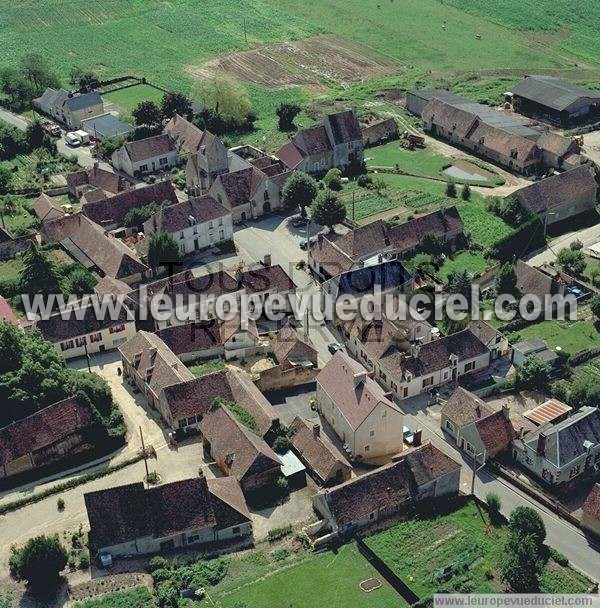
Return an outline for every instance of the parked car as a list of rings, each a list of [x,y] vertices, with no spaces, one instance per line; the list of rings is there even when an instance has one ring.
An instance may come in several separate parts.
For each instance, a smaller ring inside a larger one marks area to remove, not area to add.
[[[411,445],[413,444],[414,440],[414,435],[412,431],[407,426],[403,426],[403,439],[406,444]]]
[[[82,142],[81,139],[76,133],[72,132],[69,132],[65,134],[65,140],[68,145],[72,147],[77,147],[81,146]]]
[[[59,126],[51,121],[46,121],[42,123],[42,128],[49,133],[54,136],[60,136],[61,134],[61,130]]]
[[[98,554],[99,561],[102,568],[109,568],[113,563],[112,555],[106,552],[102,552]]]
[[[342,345],[337,342],[333,342],[329,344],[328,345],[328,351],[332,354],[334,354],[343,349]]]
[[[291,223],[293,227],[302,227],[307,225],[308,223],[308,219],[304,218],[294,218]]]

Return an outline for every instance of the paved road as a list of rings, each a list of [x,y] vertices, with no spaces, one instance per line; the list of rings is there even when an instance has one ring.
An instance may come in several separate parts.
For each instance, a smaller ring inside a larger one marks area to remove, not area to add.
[[[535,508],[543,518],[547,531],[547,543],[566,555],[574,566],[596,581],[600,580],[600,561],[599,557],[600,545],[585,537],[579,529],[565,521],[508,482],[484,469],[477,472],[475,483],[474,492],[482,500],[490,492],[497,493],[501,500],[503,514],[508,516],[512,510],[518,506],[529,506]],[[437,447],[456,460],[463,463],[461,475],[461,491],[470,494],[472,485],[472,470],[471,461],[444,439],[440,429],[439,418],[432,417],[426,408],[426,398],[419,397],[403,401],[399,404],[407,414],[405,423],[412,429],[419,428],[423,429],[423,437],[431,440]]]
[[[580,240],[583,244],[585,248],[600,242],[600,224],[599,224],[577,231],[568,233],[552,240],[547,247],[542,250],[538,250],[526,258],[529,263],[535,266],[539,266],[556,260],[557,255],[560,250],[564,248],[568,248],[571,242],[575,240]]]
[[[257,222],[253,222],[238,228],[235,233],[234,238],[240,258],[250,263],[262,260],[266,254],[270,254],[273,262],[281,265],[294,281],[298,288],[296,293],[317,296],[321,293],[319,286],[308,272],[296,269],[297,262],[302,259],[307,260],[307,252],[300,249],[299,244],[302,239],[306,238],[306,234],[291,226],[291,218],[279,216],[273,216]],[[327,362],[331,356],[327,348],[328,343],[340,340],[329,328],[309,315],[309,335],[319,353],[319,357],[323,363]],[[306,323],[306,317],[301,321],[303,328]]]
[[[24,131],[26,130],[28,123],[25,119],[20,116],[9,111],[3,108],[0,108],[0,119],[12,125],[18,129]]]

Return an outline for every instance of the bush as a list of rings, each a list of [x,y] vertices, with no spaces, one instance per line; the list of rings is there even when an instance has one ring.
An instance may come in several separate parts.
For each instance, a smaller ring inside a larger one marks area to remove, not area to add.
[[[461,196],[462,200],[466,201],[470,200],[471,196],[471,189],[469,185],[465,184],[462,189],[461,194]]]
[[[501,520],[501,516],[500,512],[501,506],[501,502],[500,498],[497,494],[489,492],[486,496],[486,502],[488,506],[489,513],[490,519],[493,525],[497,525]]]
[[[289,557],[290,553],[289,549],[287,548],[280,548],[273,552],[273,557],[275,561],[282,561]]]
[[[11,574],[18,580],[27,580],[32,587],[41,591],[50,591],[57,586],[60,573],[67,565],[68,557],[67,551],[61,544],[57,535],[47,536],[42,535],[31,539],[21,548],[13,551],[9,562]]]
[[[456,186],[454,182],[447,182],[446,186],[445,191],[446,196],[452,198],[456,198],[457,194],[457,191]]]
[[[284,454],[286,452],[290,449],[290,441],[288,437],[281,435],[283,436],[278,436],[275,440],[273,444],[273,449],[276,453],[280,454]]]
[[[152,471],[151,473],[150,471],[146,477],[146,482],[150,485],[155,485],[159,483],[160,482],[160,478],[157,472],[156,471]]]
[[[367,188],[373,184],[373,180],[370,174],[361,174],[357,179],[357,185],[360,187]]]
[[[156,570],[163,569],[167,569],[169,565],[169,561],[161,556],[155,556],[148,562],[145,569],[149,574],[153,574]]]
[[[568,558],[558,551],[552,547],[549,548],[549,553],[554,562],[563,567],[569,567],[569,562]]]
[[[268,538],[269,542],[273,542],[281,539],[291,534],[292,530],[291,523],[287,525],[282,527],[274,528],[268,531]]]
[[[282,476],[280,476],[276,481],[276,487],[282,491],[286,491],[288,488],[289,484],[286,478]]]
[[[65,508],[65,502],[63,498],[58,498],[57,501],[57,507],[59,511],[63,511]]]
[[[340,169],[334,168],[328,171],[324,177],[323,181],[330,190],[339,191],[342,189],[342,183],[341,179],[342,175]]]

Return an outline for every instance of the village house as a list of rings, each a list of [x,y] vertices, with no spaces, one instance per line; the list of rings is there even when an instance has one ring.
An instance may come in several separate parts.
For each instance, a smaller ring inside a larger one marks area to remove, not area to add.
[[[31,236],[25,235],[14,237],[4,228],[0,226],[0,261],[12,259],[18,254],[28,249]]]
[[[490,357],[492,361],[500,357],[506,356],[510,354],[510,345],[507,337],[499,331],[488,322],[483,320],[471,320],[467,327],[490,351]]]
[[[312,272],[322,280],[326,280],[367,263],[373,259],[401,257],[414,251],[422,241],[425,234],[430,234],[451,245],[463,234],[464,225],[455,206],[430,213],[396,226],[391,226],[384,221],[378,220],[351,230],[343,235],[331,234],[319,234],[316,241],[309,249],[309,266]]]
[[[70,397],[40,410],[23,419],[14,422],[0,430],[0,478],[6,477],[45,466],[92,447],[86,439],[86,433],[95,423],[90,409],[78,402],[76,398]]]
[[[53,118],[71,130],[79,129],[83,120],[92,117],[105,113],[102,99],[99,93],[95,91],[81,94],[71,93],[63,89],[56,90],[51,88],[47,88],[41,97],[33,100],[31,105],[42,113]]]
[[[116,195],[84,203],[82,213],[99,225],[108,230],[122,226],[124,219],[128,212],[135,208],[142,208],[152,203],[159,205],[167,205],[179,203],[174,187],[170,180],[166,180],[138,188],[133,188],[120,192]]]
[[[241,423],[230,409],[227,404],[221,404],[209,411],[204,417],[200,425],[200,430],[205,454],[213,458],[217,465],[225,475],[234,477],[239,483],[245,495],[249,496],[270,491],[274,489],[276,481],[281,477],[281,461],[265,441]]]
[[[515,111],[525,114],[544,118],[550,121],[563,126],[586,119],[593,119],[600,111],[600,92],[588,89],[567,81],[548,75],[528,75],[513,87],[510,95]]]
[[[524,469],[543,481],[550,486],[561,487],[584,475],[596,475],[600,461],[600,410],[594,407],[585,406],[568,418],[557,423],[550,422],[542,424],[538,428],[514,440],[512,449],[514,460]]]
[[[86,493],[84,497],[90,528],[90,542],[96,551],[116,556],[126,554],[135,555],[161,552],[189,546],[204,545],[252,537],[251,517],[240,487],[233,478],[208,479],[201,476],[196,478],[173,482],[146,489],[141,482]]]
[[[597,203],[598,186],[593,167],[586,164],[536,182],[518,190],[513,194],[524,209],[540,216],[548,226],[594,209]]]
[[[105,276],[130,284],[138,283],[145,277],[149,270],[148,266],[141,261],[134,252],[119,239],[106,232],[103,228],[80,213],[75,215],[69,215],[53,221],[48,221],[43,224],[41,232],[45,241],[51,243],[60,243],[71,256],[86,268],[91,269],[96,269]]]
[[[577,166],[583,163],[585,159],[581,154],[581,145],[573,138],[568,138],[551,131],[548,131],[543,133],[537,141],[537,145],[541,148],[543,161],[546,166],[554,168],[558,170],[566,170]]]
[[[269,157],[264,157],[260,159],[252,160],[248,163],[244,162],[245,167],[238,170],[219,174],[210,187],[209,194],[221,204],[231,211],[234,224],[261,217],[266,214],[281,208],[281,192],[284,185],[291,173],[282,163]]]
[[[92,191],[100,191],[98,195],[104,198],[110,197],[130,188],[131,186],[130,182],[118,175],[110,171],[100,168],[97,162],[92,167],[74,172],[68,174],[66,178],[70,196],[71,195],[79,200]]]
[[[179,161],[177,150],[170,136],[166,134],[162,134],[125,143],[112,154],[111,162],[114,167],[132,177],[163,171],[177,165]]]
[[[351,476],[352,468],[346,458],[322,431],[319,423],[296,416],[289,426],[290,441],[292,450],[307,468],[317,483],[322,486],[336,485],[347,481]]]
[[[403,447],[403,412],[391,401],[390,397],[372,378],[364,367],[341,351],[334,355],[319,374],[316,381],[316,409],[327,421],[344,444],[345,448],[352,459],[367,460],[401,451]]]
[[[117,318],[113,319],[108,315],[103,319],[98,318],[92,302],[88,301],[73,309],[68,319],[64,319],[62,313],[53,314],[46,319],[37,320],[33,326],[39,330],[43,337],[54,345],[56,349],[66,360],[106,351],[115,350],[133,337],[136,333],[135,321],[132,314],[124,306],[119,308]]]
[[[149,219],[144,224],[144,232],[148,235],[160,232],[165,232],[171,235],[180,248],[181,252],[185,254],[222,244],[233,239],[233,226],[231,212],[209,196],[189,198],[187,201],[161,208]]]
[[[331,488],[323,489],[313,496],[313,505],[318,514],[326,521],[331,531],[343,535],[352,533],[356,529],[387,518],[419,502],[458,495],[461,465],[452,459],[428,442],[417,448],[399,455],[390,463]]]
[[[318,372],[318,352],[311,340],[307,335],[295,329],[289,319],[271,343],[272,353],[278,365],[260,372],[260,376],[256,383],[261,391],[282,389],[313,382]]]
[[[245,326],[240,322],[241,317],[237,316],[230,320],[221,321],[217,318],[175,325],[160,330],[156,333],[178,357],[184,362],[222,357],[227,360],[237,358],[246,358],[265,352],[266,346],[259,336],[255,321],[249,318]]]
[[[374,377],[398,399],[403,399],[425,393],[441,385],[455,382],[462,376],[488,369],[490,362],[490,350],[471,331],[467,329],[456,333],[431,340],[423,344],[413,344],[408,349],[403,345],[390,344],[389,348],[373,361]]]
[[[600,483],[595,483],[587,497],[582,507],[581,525],[583,528],[592,532],[598,536],[600,536]]]
[[[179,153],[184,153],[188,155],[186,167],[186,184],[190,193],[197,195],[206,194],[218,175],[229,172],[228,150],[221,140],[207,130],[203,131],[182,117],[175,113],[169,122],[165,125],[163,132],[171,137]]]
[[[50,221],[64,217],[65,213],[64,210],[56,199],[45,194],[46,193],[41,193],[34,203],[32,208],[40,222]]]
[[[516,436],[507,408],[497,411],[492,410],[480,398],[459,386],[441,408],[441,422],[442,430],[452,437],[458,447],[478,462],[482,464],[508,448]]]
[[[279,149],[276,155],[290,170],[297,170],[316,175],[322,174],[332,168],[338,168],[343,171],[355,166],[360,167],[363,163],[363,142],[360,126],[354,110],[347,110],[325,116],[322,123],[311,127],[299,129],[290,142]]]

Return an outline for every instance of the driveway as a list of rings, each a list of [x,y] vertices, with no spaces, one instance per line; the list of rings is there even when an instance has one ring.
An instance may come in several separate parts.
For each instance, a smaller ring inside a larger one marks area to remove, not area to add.
[[[530,254],[526,259],[530,265],[539,266],[556,260],[559,251],[564,248],[568,248],[571,242],[575,240],[579,240],[583,243],[584,249],[600,242],[600,224],[592,226],[581,230],[568,233],[554,239],[543,249]]]
[[[291,389],[270,392],[266,395],[278,414],[280,419],[285,425],[289,425],[296,416],[307,419],[317,416],[316,412],[311,409],[310,404],[310,398],[315,394],[316,384],[312,383]]]
[[[9,111],[3,108],[0,108],[0,119],[10,124],[20,130],[25,131],[28,125],[28,121],[20,116]]]

